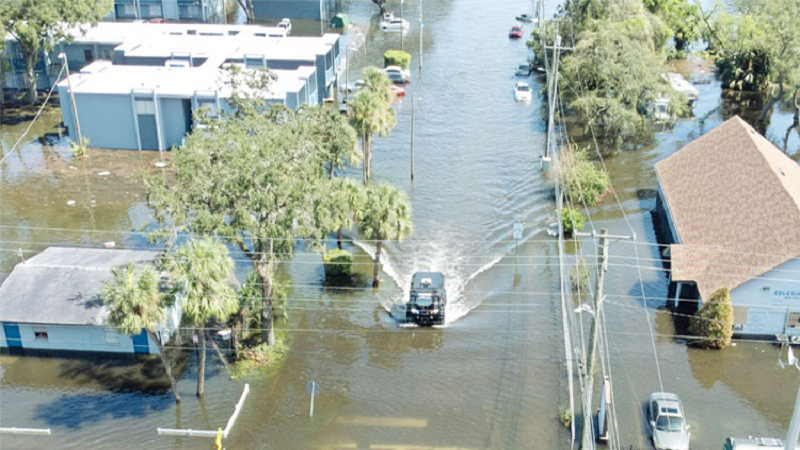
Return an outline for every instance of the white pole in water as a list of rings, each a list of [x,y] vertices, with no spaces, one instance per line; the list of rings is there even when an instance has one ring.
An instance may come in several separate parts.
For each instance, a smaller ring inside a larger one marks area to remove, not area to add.
[[[314,418],[313,417],[314,404],[315,390],[316,384],[313,380],[311,383],[311,391],[310,396],[311,394],[310,409],[310,417]]]
[[[798,437],[800,437],[800,389],[798,389],[798,393],[796,398],[793,415],[790,424],[789,430],[788,430],[784,444],[784,450],[795,450],[797,445]]]

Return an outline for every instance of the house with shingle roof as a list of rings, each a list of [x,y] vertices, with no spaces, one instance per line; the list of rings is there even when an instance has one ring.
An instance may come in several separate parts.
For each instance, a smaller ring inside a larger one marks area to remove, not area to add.
[[[49,247],[41,253],[18,264],[0,286],[0,349],[17,352],[26,350],[62,352],[66,351],[111,353],[158,354],[158,348],[145,331],[133,336],[124,335],[109,327],[107,321],[110,310],[101,297],[103,287],[113,276],[112,269],[131,262],[137,265],[153,264],[159,252],[152,251],[63,247]],[[164,344],[179,326],[181,318],[180,298],[167,309],[165,319],[155,334]]]
[[[676,307],[681,300],[690,300],[700,304],[721,288],[730,288],[734,314],[734,333],[741,335],[800,335],[800,166],[736,115],[655,165],[658,184],[657,213],[668,236],[672,289]]]

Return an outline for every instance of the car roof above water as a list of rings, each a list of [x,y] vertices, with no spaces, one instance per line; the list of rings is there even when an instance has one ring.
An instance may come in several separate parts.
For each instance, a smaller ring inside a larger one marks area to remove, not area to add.
[[[444,288],[444,275],[439,272],[415,272],[412,278],[412,286],[417,288],[421,286],[423,279],[431,279],[431,288]]]

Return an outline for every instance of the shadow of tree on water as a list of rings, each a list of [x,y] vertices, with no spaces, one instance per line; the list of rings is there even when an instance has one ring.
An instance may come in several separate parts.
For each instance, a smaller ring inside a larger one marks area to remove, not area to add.
[[[126,394],[112,393],[114,394],[85,394],[69,395],[61,397],[48,404],[40,405],[35,408],[35,419],[43,421],[49,426],[76,429],[80,428],[87,424],[92,424],[111,419],[139,418],[156,411],[162,411],[174,406],[174,401],[170,394],[154,395],[147,395],[130,393]]]

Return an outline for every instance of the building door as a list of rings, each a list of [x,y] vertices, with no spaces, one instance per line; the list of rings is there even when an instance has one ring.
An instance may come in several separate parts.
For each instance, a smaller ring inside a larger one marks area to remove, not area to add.
[[[8,348],[22,348],[21,338],[18,324],[14,323],[3,323],[3,328]]]
[[[132,338],[134,349],[134,354],[149,354],[149,341],[146,330],[142,329],[142,331],[137,335],[133,335]]]
[[[193,122],[193,118],[192,103],[191,99],[183,99],[182,102],[183,111],[185,122],[185,131],[188,135],[192,130]]]
[[[152,98],[143,99],[139,98],[135,100],[135,106],[138,122],[141,147],[144,150],[159,150],[158,139],[158,134],[154,102]]]
[[[84,56],[86,64],[88,64],[94,61],[93,51],[90,49],[84,49]]]

